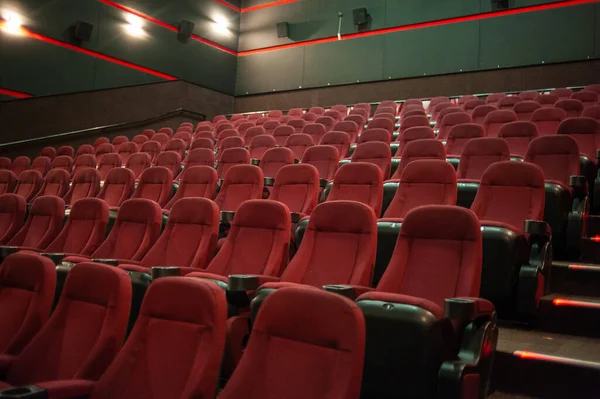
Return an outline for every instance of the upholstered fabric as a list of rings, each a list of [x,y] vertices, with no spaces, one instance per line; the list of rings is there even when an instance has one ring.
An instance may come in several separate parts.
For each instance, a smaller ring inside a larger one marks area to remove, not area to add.
[[[178,154],[183,158],[183,155],[184,157],[187,146],[185,142],[185,141],[179,138],[172,138],[167,141],[164,146],[163,151],[168,152],[174,152]]]
[[[150,167],[152,162],[152,157],[149,153],[143,152],[137,152],[139,153],[132,154],[127,161],[126,168],[131,170],[134,174],[134,178],[137,179],[139,178],[143,171]]]
[[[582,102],[584,109],[598,104],[599,98],[600,98],[600,94],[586,89],[582,91],[578,92],[572,94],[570,98],[578,100]]]
[[[31,170],[33,170],[37,171],[41,173],[44,178],[50,169],[51,164],[51,160],[47,157],[43,156],[38,156],[40,157],[35,158],[31,164]]]
[[[304,215],[310,214],[318,202],[319,188],[319,175],[318,171],[314,166],[307,164],[297,164],[282,167],[277,174],[273,188],[269,198],[272,200],[280,202],[286,205],[291,212],[295,212]]]
[[[484,121],[483,126],[486,132],[486,137],[498,137],[498,133],[501,127],[505,124],[511,122],[518,121],[518,118],[515,112],[511,110],[496,110],[487,114]]]
[[[261,126],[265,129],[265,133],[272,136],[275,129],[277,127],[281,124],[280,123],[278,120],[268,120]]]
[[[412,141],[422,139],[434,139],[435,135],[433,129],[428,126],[414,126],[406,129],[396,140],[399,144],[398,148],[396,152],[395,157],[399,158],[404,150],[406,144]]]
[[[438,114],[436,120],[435,129],[439,131],[441,127],[445,116],[454,113],[466,113],[461,107],[457,106],[450,106],[452,107],[447,107],[441,110]],[[427,116],[422,114],[421,114],[421,116]]]
[[[202,148],[212,150],[214,147],[214,139],[213,139],[206,137],[199,137],[194,139],[192,143],[191,142],[190,152],[195,149]]]
[[[29,203],[39,191],[42,186],[43,180],[41,173],[37,171],[33,170],[27,170],[22,172],[18,178],[19,179],[15,188],[14,193],[22,197]]]
[[[159,154],[156,159],[155,166],[159,166],[164,167],[171,171],[173,178],[177,177],[181,169],[181,156],[178,152],[172,151],[166,151]]]
[[[72,205],[79,199],[91,197],[95,197],[99,194],[101,177],[99,171],[92,168],[81,168],[74,176],[70,187],[64,198],[66,205]]]
[[[449,129],[446,145],[446,152],[448,156],[459,157],[468,141],[474,138],[485,137],[485,132],[482,126],[474,123],[464,123],[453,126]]]
[[[215,156],[213,150],[208,148],[195,148],[190,151],[184,161],[184,171],[195,166],[207,166],[214,169],[215,160]],[[180,177],[182,176],[180,173]]]
[[[319,123],[308,123],[303,127],[302,132],[307,134],[311,136],[315,144],[318,144],[327,131],[326,127],[323,125]]]
[[[137,135],[132,138],[132,142],[138,145],[138,147],[141,147],[145,142],[149,140],[149,136],[143,135],[145,134],[139,134],[141,135]],[[153,134],[152,135],[153,137]]]
[[[548,107],[546,108],[540,108],[532,112],[530,119],[531,123],[532,122],[536,125],[541,136],[548,135],[553,135],[557,133],[558,127],[563,120],[567,118],[566,112],[562,109],[554,107]]]
[[[48,195],[56,196],[62,198],[67,192],[69,188],[70,177],[70,173],[62,169],[54,169],[49,171],[45,178],[41,188],[37,194],[33,198],[33,200],[41,196]]]
[[[413,209],[419,206],[426,205],[455,205],[457,197],[457,189],[456,174],[452,165],[444,160],[428,159],[416,160],[407,165],[401,176],[400,183],[396,192],[383,217],[387,218],[402,219]]]
[[[467,101],[463,106],[463,109],[470,115],[472,116],[473,114],[474,109],[480,106],[486,105],[485,100],[477,99]]]
[[[120,158],[123,165],[127,164],[129,157],[133,154],[138,152],[138,145],[134,142],[124,142],[126,143],[122,143],[119,147],[118,153]]]
[[[566,112],[568,118],[581,116],[584,109],[584,105],[580,100],[572,99],[563,99],[558,101],[554,105],[554,107],[562,109]]]
[[[25,222],[26,203],[24,198],[16,194],[7,193],[0,195],[0,245],[6,245],[21,228]]]
[[[402,153],[401,154],[401,161],[391,179],[400,179],[400,178],[405,167],[411,162],[417,159],[436,159],[445,160],[446,155],[444,145],[439,141],[435,139],[420,139],[411,141],[406,144]]]
[[[3,168],[0,172],[0,194],[11,193],[15,190],[17,182],[17,178],[15,174],[11,171]]]
[[[402,136],[405,131],[410,128],[419,126],[430,127],[429,119],[425,116],[421,115],[422,116],[416,116],[411,116],[404,118],[401,122],[400,127],[398,130],[400,136]]]
[[[327,132],[331,131],[333,127],[333,126],[336,122],[336,120],[330,116],[319,116],[315,121],[315,123],[321,124],[325,127]]]
[[[146,141],[146,142],[141,145],[140,150],[141,153],[147,153],[150,157],[150,162],[154,162],[154,161],[156,157],[160,152],[162,148],[162,146],[161,142],[157,141],[153,139],[153,140]]]
[[[286,125],[282,125],[277,127],[273,130],[273,136],[275,139],[277,147],[278,146],[283,146],[287,140],[291,135],[295,133],[294,129],[292,126]]]
[[[82,198],[73,204],[66,224],[60,233],[56,238],[44,251],[54,253],[78,254],[86,256],[90,256],[100,245],[104,239],[108,222],[108,218],[109,208],[107,203],[102,200],[95,198]]]
[[[322,145],[329,145],[336,148],[339,153],[341,158],[347,157],[349,150],[351,142],[350,137],[347,133],[339,131],[330,131],[323,136],[319,144]]]
[[[195,166],[188,168],[186,168],[181,179],[177,192],[165,206],[164,210],[170,210],[179,199],[192,197],[213,199],[215,195],[217,182],[217,174],[214,168],[207,166]]]
[[[471,115],[473,122],[479,124],[483,126],[484,124],[485,119],[489,113],[494,111],[498,109],[496,107],[492,105],[487,104],[485,105],[481,105],[474,108],[472,113]]]
[[[342,165],[335,174],[332,186],[326,201],[336,201],[340,200],[355,201],[365,204],[371,207],[378,217],[381,211],[383,192],[383,176],[380,168],[374,164],[370,163],[359,162],[357,163],[351,163]]]
[[[62,146],[58,148],[57,152],[57,156],[68,156],[72,158],[75,156],[75,151],[73,147],[71,146]]]
[[[301,160],[303,156],[307,149],[315,145],[314,141],[310,135],[303,133],[294,133],[288,137],[284,145],[285,147],[290,149],[293,153],[296,160]]]
[[[556,96],[560,99],[567,98],[567,99],[573,94],[573,90],[568,88],[557,88],[548,93]]]
[[[85,168],[96,168],[97,164],[96,158],[91,154],[80,154],[75,160],[75,164],[72,173],[73,176],[77,174],[78,170]]]
[[[525,220],[531,219],[536,220],[543,220],[545,199],[544,176],[540,167],[531,163],[504,161],[495,163],[486,169],[481,179],[481,183],[471,208],[484,225],[487,221],[500,222],[510,226],[513,231],[519,233],[523,231]],[[509,202],[511,206],[506,206]]]
[[[110,207],[118,207],[126,200],[130,198],[133,193],[135,185],[135,176],[133,171],[127,168],[116,168],[111,170],[108,174],[100,192],[97,197],[107,202]]]
[[[106,137],[98,137],[94,142],[93,146],[96,148],[97,148],[101,145],[110,143],[110,140]]]
[[[455,112],[446,115],[439,121],[440,125],[438,134],[436,139],[446,141],[448,138],[450,130],[455,126],[462,124],[471,123],[472,121],[471,117],[467,113],[463,112]]]
[[[534,101],[538,102],[542,107],[551,107],[559,100],[558,96],[550,94],[539,94],[535,97]]]
[[[55,264],[49,259],[33,253],[22,252],[9,255],[4,261],[0,270],[0,323],[2,327],[0,331],[0,353],[17,356],[42,327],[48,318],[54,297],[56,279]]]
[[[94,154],[96,159],[98,163],[100,163],[104,155],[116,152],[114,147],[112,144],[108,143],[104,143],[94,147],[96,148]]]
[[[34,200],[24,225],[8,243],[9,246],[18,246],[26,248],[38,249],[43,250],[57,237],[62,227],[64,215],[65,204],[63,199],[55,196],[41,196]]]
[[[600,105],[595,105],[587,108],[583,111],[581,116],[583,117],[587,117],[595,119],[600,122]]]
[[[434,106],[433,105],[431,101],[429,106],[429,110],[431,114],[431,121],[433,122],[437,122],[440,113],[443,109],[452,107],[452,108],[456,107],[454,103],[449,102],[447,99],[439,103]]]
[[[391,158],[391,151],[388,144],[381,142],[366,142],[358,145],[353,153],[351,157],[351,162],[355,163],[358,162],[362,162],[371,163],[377,166],[381,169],[383,178],[386,179],[390,176]]]
[[[374,118],[367,124],[367,129],[381,128],[386,130],[391,135],[392,135],[395,129],[395,125],[394,121],[385,118],[377,117],[378,118]]]
[[[358,140],[358,144],[373,141],[380,141],[389,144],[391,141],[391,135],[386,129],[380,128],[370,128],[363,131],[360,135]]]
[[[516,121],[505,124],[501,126],[498,132],[498,137],[503,139],[508,143],[510,150],[512,156],[524,157],[530,142],[539,135],[536,125],[534,123],[526,121]]]
[[[332,398],[359,399],[365,344],[365,326],[364,317],[358,307],[351,301],[338,295],[307,287],[295,287],[282,289],[270,295],[265,301],[253,327],[251,336],[241,361],[219,398],[230,399],[243,397],[248,399],[271,398]]]
[[[167,134],[159,131],[158,133],[153,136],[151,140],[160,144],[161,149],[164,148],[165,144],[170,140],[170,136]]]
[[[513,110],[514,105],[521,101],[522,101],[521,98],[515,95],[510,95],[512,96],[507,96],[502,98],[498,101],[497,105],[499,109],[506,109]]]
[[[591,159],[595,159],[595,153],[597,149],[600,149],[600,123],[594,119],[585,117],[580,117],[578,118],[572,118],[564,120],[559,126],[558,130],[558,134],[565,134],[570,136],[576,140],[578,144],[580,153]]]
[[[534,111],[541,108],[541,105],[534,101],[529,100],[525,101],[521,101],[517,103],[513,106],[513,110],[517,115],[519,120],[529,121]]]
[[[250,158],[261,160],[265,152],[271,148],[275,147],[275,137],[265,134],[261,134],[256,136],[251,139],[249,147],[249,152]]]
[[[127,136],[119,135],[121,136],[115,136],[112,141],[113,146],[114,146],[116,151],[118,152],[120,148],[121,145],[127,142],[129,142],[129,140]]]
[[[223,151],[220,158],[219,162],[217,166],[217,173],[219,178],[222,179],[225,177],[229,169],[234,166],[244,164],[249,164],[250,162],[251,155],[247,149],[241,148],[230,148]]]
[[[259,167],[252,165],[233,165],[228,171],[224,178],[223,183],[215,200],[221,211],[236,211],[239,206],[245,201],[251,199],[259,199],[262,195],[264,184],[264,176],[262,171]]]
[[[81,155],[94,155],[95,150],[93,146],[88,144],[83,144],[78,147],[75,157],[76,157],[76,161]]]
[[[54,158],[54,159],[51,166],[52,169],[62,169],[70,173],[72,172],[74,161],[71,156],[62,155]]]
[[[318,169],[320,179],[332,180],[339,166],[339,162],[340,158],[338,150],[335,147],[326,145],[316,145],[318,146],[311,147],[306,150],[302,159],[302,163],[309,164]]]
[[[358,138],[359,126],[355,122],[348,120],[344,120],[346,121],[341,121],[336,123],[332,128],[333,131],[341,131],[346,132],[350,136],[351,142],[356,143]]]
[[[155,166],[147,169],[143,171],[140,177],[138,185],[131,198],[142,198],[154,201],[161,207],[165,206],[171,196],[173,177],[172,173],[169,169],[159,166]]]
[[[275,178],[279,170],[284,166],[294,164],[294,154],[292,150],[288,148],[284,147],[277,147],[269,149],[265,152],[262,158],[260,163],[260,167],[263,172],[263,176]]]
[[[107,153],[99,159],[98,168],[98,172],[99,170],[101,180],[104,181],[106,177],[111,170],[115,168],[120,168],[122,164],[121,157],[116,153]]]
[[[531,141],[525,157],[525,161],[538,165],[542,170],[546,181],[557,182],[561,183],[565,186],[568,186],[569,176],[576,176],[580,174],[580,169],[579,150],[577,142],[571,137],[567,135],[556,135],[539,137]]]
[[[504,139],[498,138],[487,138],[475,138],[468,141],[465,145],[463,149],[457,171],[457,175],[458,179],[467,179],[480,180],[485,170],[493,163],[501,161],[508,161],[510,158],[510,150],[508,144]]]

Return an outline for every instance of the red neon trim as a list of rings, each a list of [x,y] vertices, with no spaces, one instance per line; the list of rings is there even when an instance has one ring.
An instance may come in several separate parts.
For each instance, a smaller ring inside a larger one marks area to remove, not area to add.
[[[348,40],[357,38],[418,29],[452,24],[486,19],[532,12],[560,8],[570,6],[595,3],[599,0],[564,0],[558,2],[512,9],[501,11],[497,11],[465,16],[418,23],[388,28],[384,28],[365,32],[341,35],[341,40]],[[330,42],[338,40],[337,36],[323,38],[293,43],[244,51],[238,53],[239,56],[243,56],[265,52],[305,46]]]
[[[178,28],[172,25],[166,23],[148,15],[141,12],[125,6],[114,2],[110,0],[98,0],[100,2],[123,11],[137,16],[171,31],[178,32]],[[233,55],[237,55],[237,52],[209,40],[200,37],[192,33],[191,37],[192,39],[215,48]]]
[[[591,241],[596,242],[600,242],[600,235],[594,235],[596,236],[590,237],[590,239]]]
[[[33,95],[26,93],[12,90],[8,89],[0,88],[0,94],[17,98],[29,98]]]
[[[557,356],[547,355],[539,353],[526,351],[514,351],[513,355],[520,358],[525,359],[541,360],[545,361],[554,362],[576,366],[579,366],[595,368],[600,368],[600,363],[570,358]]]
[[[225,6],[237,12],[241,12],[241,9],[231,4],[224,0],[215,0],[216,2]]]
[[[587,308],[600,309],[600,303],[581,301],[564,299],[562,298],[557,298],[552,301],[553,305],[557,306],[561,306],[582,307]]]
[[[596,271],[600,271],[600,266],[584,265],[580,265],[572,264],[567,266],[569,267],[567,268],[574,270],[585,270]]]
[[[277,0],[279,1],[274,1],[272,2],[259,5],[242,9],[241,12],[244,13],[272,7],[296,2],[299,0]]]
[[[168,80],[177,80],[178,78],[167,74],[144,67],[100,53],[87,49],[75,46],[61,41],[32,32],[25,28],[21,28],[21,34],[30,38],[38,40],[74,51],[107,61],[152,75]],[[5,21],[0,21],[0,29],[5,25]]]

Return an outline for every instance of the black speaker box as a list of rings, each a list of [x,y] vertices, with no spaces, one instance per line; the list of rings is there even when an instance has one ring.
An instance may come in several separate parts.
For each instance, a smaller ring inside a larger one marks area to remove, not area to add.
[[[91,35],[93,31],[93,25],[87,22],[83,21],[77,21],[75,25],[74,32],[74,37],[79,40],[82,41],[89,41],[91,37]]]
[[[190,38],[194,28],[195,24],[191,22],[186,20],[182,20],[179,25],[178,28],[178,35],[185,38]]]
[[[363,25],[367,24],[368,20],[367,8],[358,8],[353,10],[353,14],[354,24],[357,25]]]
[[[277,29],[277,34],[278,38],[284,38],[289,36],[289,24],[286,22],[276,23]]]
[[[491,0],[492,4],[492,11],[494,11],[505,10],[509,8],[509,0]]]

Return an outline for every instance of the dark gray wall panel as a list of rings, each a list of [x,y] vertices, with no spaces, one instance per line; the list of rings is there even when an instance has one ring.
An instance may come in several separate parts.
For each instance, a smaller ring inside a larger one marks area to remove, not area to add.
[[[97,90],[110,88],[114,87],[129,86],[141,84],[163,82],[165,79],[139,71],[131,69],[106,61],[100,60],[95,60],[94,83],[93,89]]]
[[[15,100],[15,98],[13,97],[1,94],[0,95],[0,102],[12,100]]]
[[[473,14],[481,12],[479,2],[471,0],[429,0],[425,1],[421,0],[404,0],[400,1],[392,0],[388,0],[386,14],[386,26],[396,26],[412,24],[427,21],[431,21]],[[486,0],[489,4],[491,0]]]
[[[600,57],[600,4],[596,4],[596,11],[595,16],[596,14],[595,23],[595,57]],[[598,81],[600,81],[600,77],[599,76]]]
[[[303,81],[303,62],[305,48],[297,48],[282,50],[278,51],[238,57],[238,61],[236,85],[236,95],[268,91],[294,90],[302,87]]]

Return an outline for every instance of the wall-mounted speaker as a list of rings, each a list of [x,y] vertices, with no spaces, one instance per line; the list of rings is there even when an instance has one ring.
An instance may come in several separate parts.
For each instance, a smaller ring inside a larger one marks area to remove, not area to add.
[[[364,25],[368,23],[368,16],[367,9],[365,8],[358,8],[353,10],[353,16],[354,24],[357,25]]]
[[[84,41],[89,41],[91,37],[93,30],[93,25],[87,22],[83,21],[77,21],[74,28],[74,36],[77,40]]]
[[[509,0],[491,0],[492,6],[492,11],[505,10],[509,8]]]
[[[277,34],[278,38],[284,38],[289,36],[289,26],[288,22],[281,22],[276,24],[277,30]]]
[[[191,22],[186,20],[182,20],[179,24],[178,29],[178,36],[188,39],[190,38],[194,28],[195,24]]]

